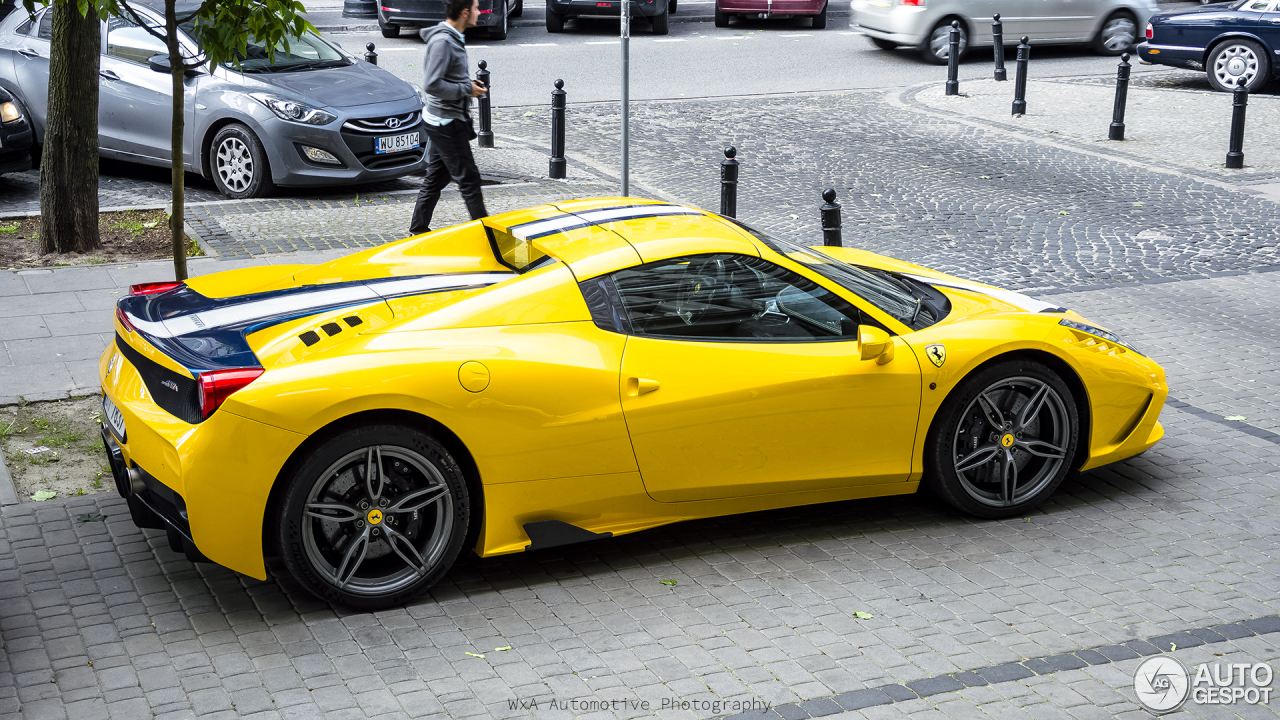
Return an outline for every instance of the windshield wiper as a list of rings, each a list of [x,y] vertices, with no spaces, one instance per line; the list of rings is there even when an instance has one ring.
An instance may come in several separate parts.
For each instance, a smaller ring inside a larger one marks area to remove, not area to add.
[[[346,60],[330,60],[328,61],[318,61],[278,66],[280,72],[291,72],[303,70],[313,70],[349,66]]]

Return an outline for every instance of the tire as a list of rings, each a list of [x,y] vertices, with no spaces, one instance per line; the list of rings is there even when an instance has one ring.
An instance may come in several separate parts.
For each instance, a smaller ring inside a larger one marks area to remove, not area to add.
[[[1106,56],[1115,56],[1131,51],[1138,41],[1138,25],[1132,16],[1124,12],[1116,12],[1109,16],[1102,24],[1092,44],[1094,49],[1098,54]]]
[[[448,571],[462,549],[470,523],[471,505],[464,472],[446,447],[421,430],[398,425],[371,425],[352,429],[316,446],[285,484],[278,519],[278,546],[286,568],[304,587],[323,600],[365,611],[399,606],[428,590]],[[381,468],[370,483],[367,471],[371,464]]]
[[[509,18],[508,14],[504,12],[502,18],[500,27],[490,27],[488,30],[488,38],[501,41],[507,39],[508,31],[508,22]]]
[[[672,15],[676,14],[677,10],[677,0],[669,0],[668,5],[668,14]]]
[[[31,127],[33,135],[33,142],[29,152],[31,160],[31,169],[39,169],[42,152],[42,144],[37,136],[35,131],[36,125],[35,120],[27,110],[24,103],[18,98],[16,94],[11,92],[12,101]]]
[[[396,25],[383,25],[379,23],[381,33],[384,38],[396,38],[400,36],[400,26]]]
[[[962,381],[952,392],[935,417],[925,447],[925,484],[940,497],[960,510],[986,519],[1019,516],[1042,502],[1054,492],[1071,469],[1079,437],[1079,420],[1073,395],[1063,380],[1048,367],[1033,361],[1016,359],[988,366]],[[1013,467],[1012,483],[1004,482],[1008,468]],[[1028,407],[1033,408],[1034,415],[1022,417]]]
[[[1226,92],[1234,91],[1240,78],[1245,79],[1245,86],[1251,94],[1266,84],[1269,73],[1268,55],[1261,45],[1253,41],[1245,39],[1229,39],[1214,47],[1206,63],[1206,73],[1210,83],[1215,90]]]
[[[523,6],[524,0],[516,0],[515,4],[510,13],[510,17],[521,17],[523,14]]]
[[[898,44],[894,42],[874,37],[871,40],[874,46],[882,50],[890,51],[895,50],[898,46]]]
[[[233,199],[260,198],[270,195],[275,190],[265,152],[261,143],[249,128],[239,123],[233,123],[223,127],[215,136],[211,145],[210,165],[215,185],[224,196]]]
[[[555,12],[548,6],[546,13],[546,28],[549,33],[562,33],[564,30],[565,16]]]
[[[919,50],[923,59],[933,64],[943,65],[947,63],[949,52],[949,35],[951,24],[951,19],[944,19],[937,24],[926,37]],[[960,28],[960,46],[959,59],[963,59],[968,49],[967,40],[967,29],[962,21]]]
[[[729,21],[730,17],[728,13],[724,12],[717,7],[714,14],[714,25],[718,28],[727,28],[729,25]]]
[[[825,4],[822,10],[818,15],[813,16],[811,26],[814,29],[825,29],[827,25],[828,10],[828,6]]]
[[[669,10],[665,8],[660,14],[651,18],[652,26],[652,34],[664,36],[669,34]]]

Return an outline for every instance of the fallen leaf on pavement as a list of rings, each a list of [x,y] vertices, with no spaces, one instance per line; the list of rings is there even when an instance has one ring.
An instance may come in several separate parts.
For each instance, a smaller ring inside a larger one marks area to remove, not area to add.
[[[52,491],[38,491],[31,496],[32,500],[39,502],[50,500],[56,496],[56,493]]]
[[[873,614],[861,611],[854,611],[853,616],[858,619],[871,619],[875,616]]]
[[[482,659],[486,658],[484,654],[480,654],[469,652],[465,652],[465,656],[466,655]]]
[[[1225,419],[1231,421],[1244,421],[1247,419],[1246,416],[1238,415],[1234,415],[1232,416],[1225,416],[1224,420]]]
[[[506,647],[502,647],[496,648],[493,650],[496,652],[508,651],[512,649],[511,645]]]
[[[677,586],[677,580],[661,580],[660,583],[664,585],[671,586]]]

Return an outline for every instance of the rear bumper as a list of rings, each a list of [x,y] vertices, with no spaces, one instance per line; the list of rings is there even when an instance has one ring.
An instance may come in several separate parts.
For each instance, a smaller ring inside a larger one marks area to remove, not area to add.
[[[611,17],[621,17],[622,2],[616,0],[548,0],[548,8],[558,14],[568,17],[596,16]],[[632,0],[633,16],[650,17],[660,15],[666,8],[666,0]]]
[[[776,15],[816,15],[822,12],[828,0],[717,0],[717,9],[722,12],[733,13],[746,13],[751,14],[766,13],[771,16]]]
[[[866,0],[856,0],[852,4],[852,12],[851,25],[871,37],[911,46],[921,44],[928,32],[930,19],[927,15],[927,8],[921,7],[894,5],[890,7],[875,4]]]

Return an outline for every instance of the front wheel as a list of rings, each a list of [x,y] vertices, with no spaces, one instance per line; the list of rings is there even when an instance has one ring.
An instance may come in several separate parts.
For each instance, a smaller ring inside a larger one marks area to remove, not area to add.
[[[399,606],[426,591],[442,577],[459,555],[469,526],[470,498],[463,472],[449,450],[431,436],[413,428],[394,425],[372,425],[351,430],[316,447],[288,480],[278,520],[278,540],[284,564],[301,584],[323,600],[365,610]]]
[[[942,65],[948,63],[951,24],[950,20],[943,20],[934,27],[920,48],[921,57],[930,63]],[[965,26],[961,23],[960,30],[958,60],[963,58],[967,50],[967,32]]]
[[[987,519],[1017,516],[1043,502],[1058,487],[1071,468],[1079,436],[1079,421],[1073,397],[1065,383],[1051,369],[1034,361],[1014,360],[987,367],[964,380],[948,397],[935,418],[926,445],[925,484],[944,500],[961,510]]]
[[[1138,28],[1136,23],[1132,17],[1125,13],[1116,13],[1106,18],[1093,42],[1095,51],[1100,55],[1115,56],[1130,50],[1137,41]]]
[[[232,199],[241,199],[265,197],[273,192],[275,187],[271,177],[265,151],[260,141],[248,127],[239,123],[232,123],[219,130],[211,145],[212,157],[211,162],[215,184],[223,195]]]
[[[1265,85],[1269,70],[1266,52],[1259,44],[1249,40],[1234,39],[1223,42],[1214,48],[1206,64],[1206,70],[1210,83],[1215,90],[1227,92],[1234,91],[1241,83],[1251,94]]]

